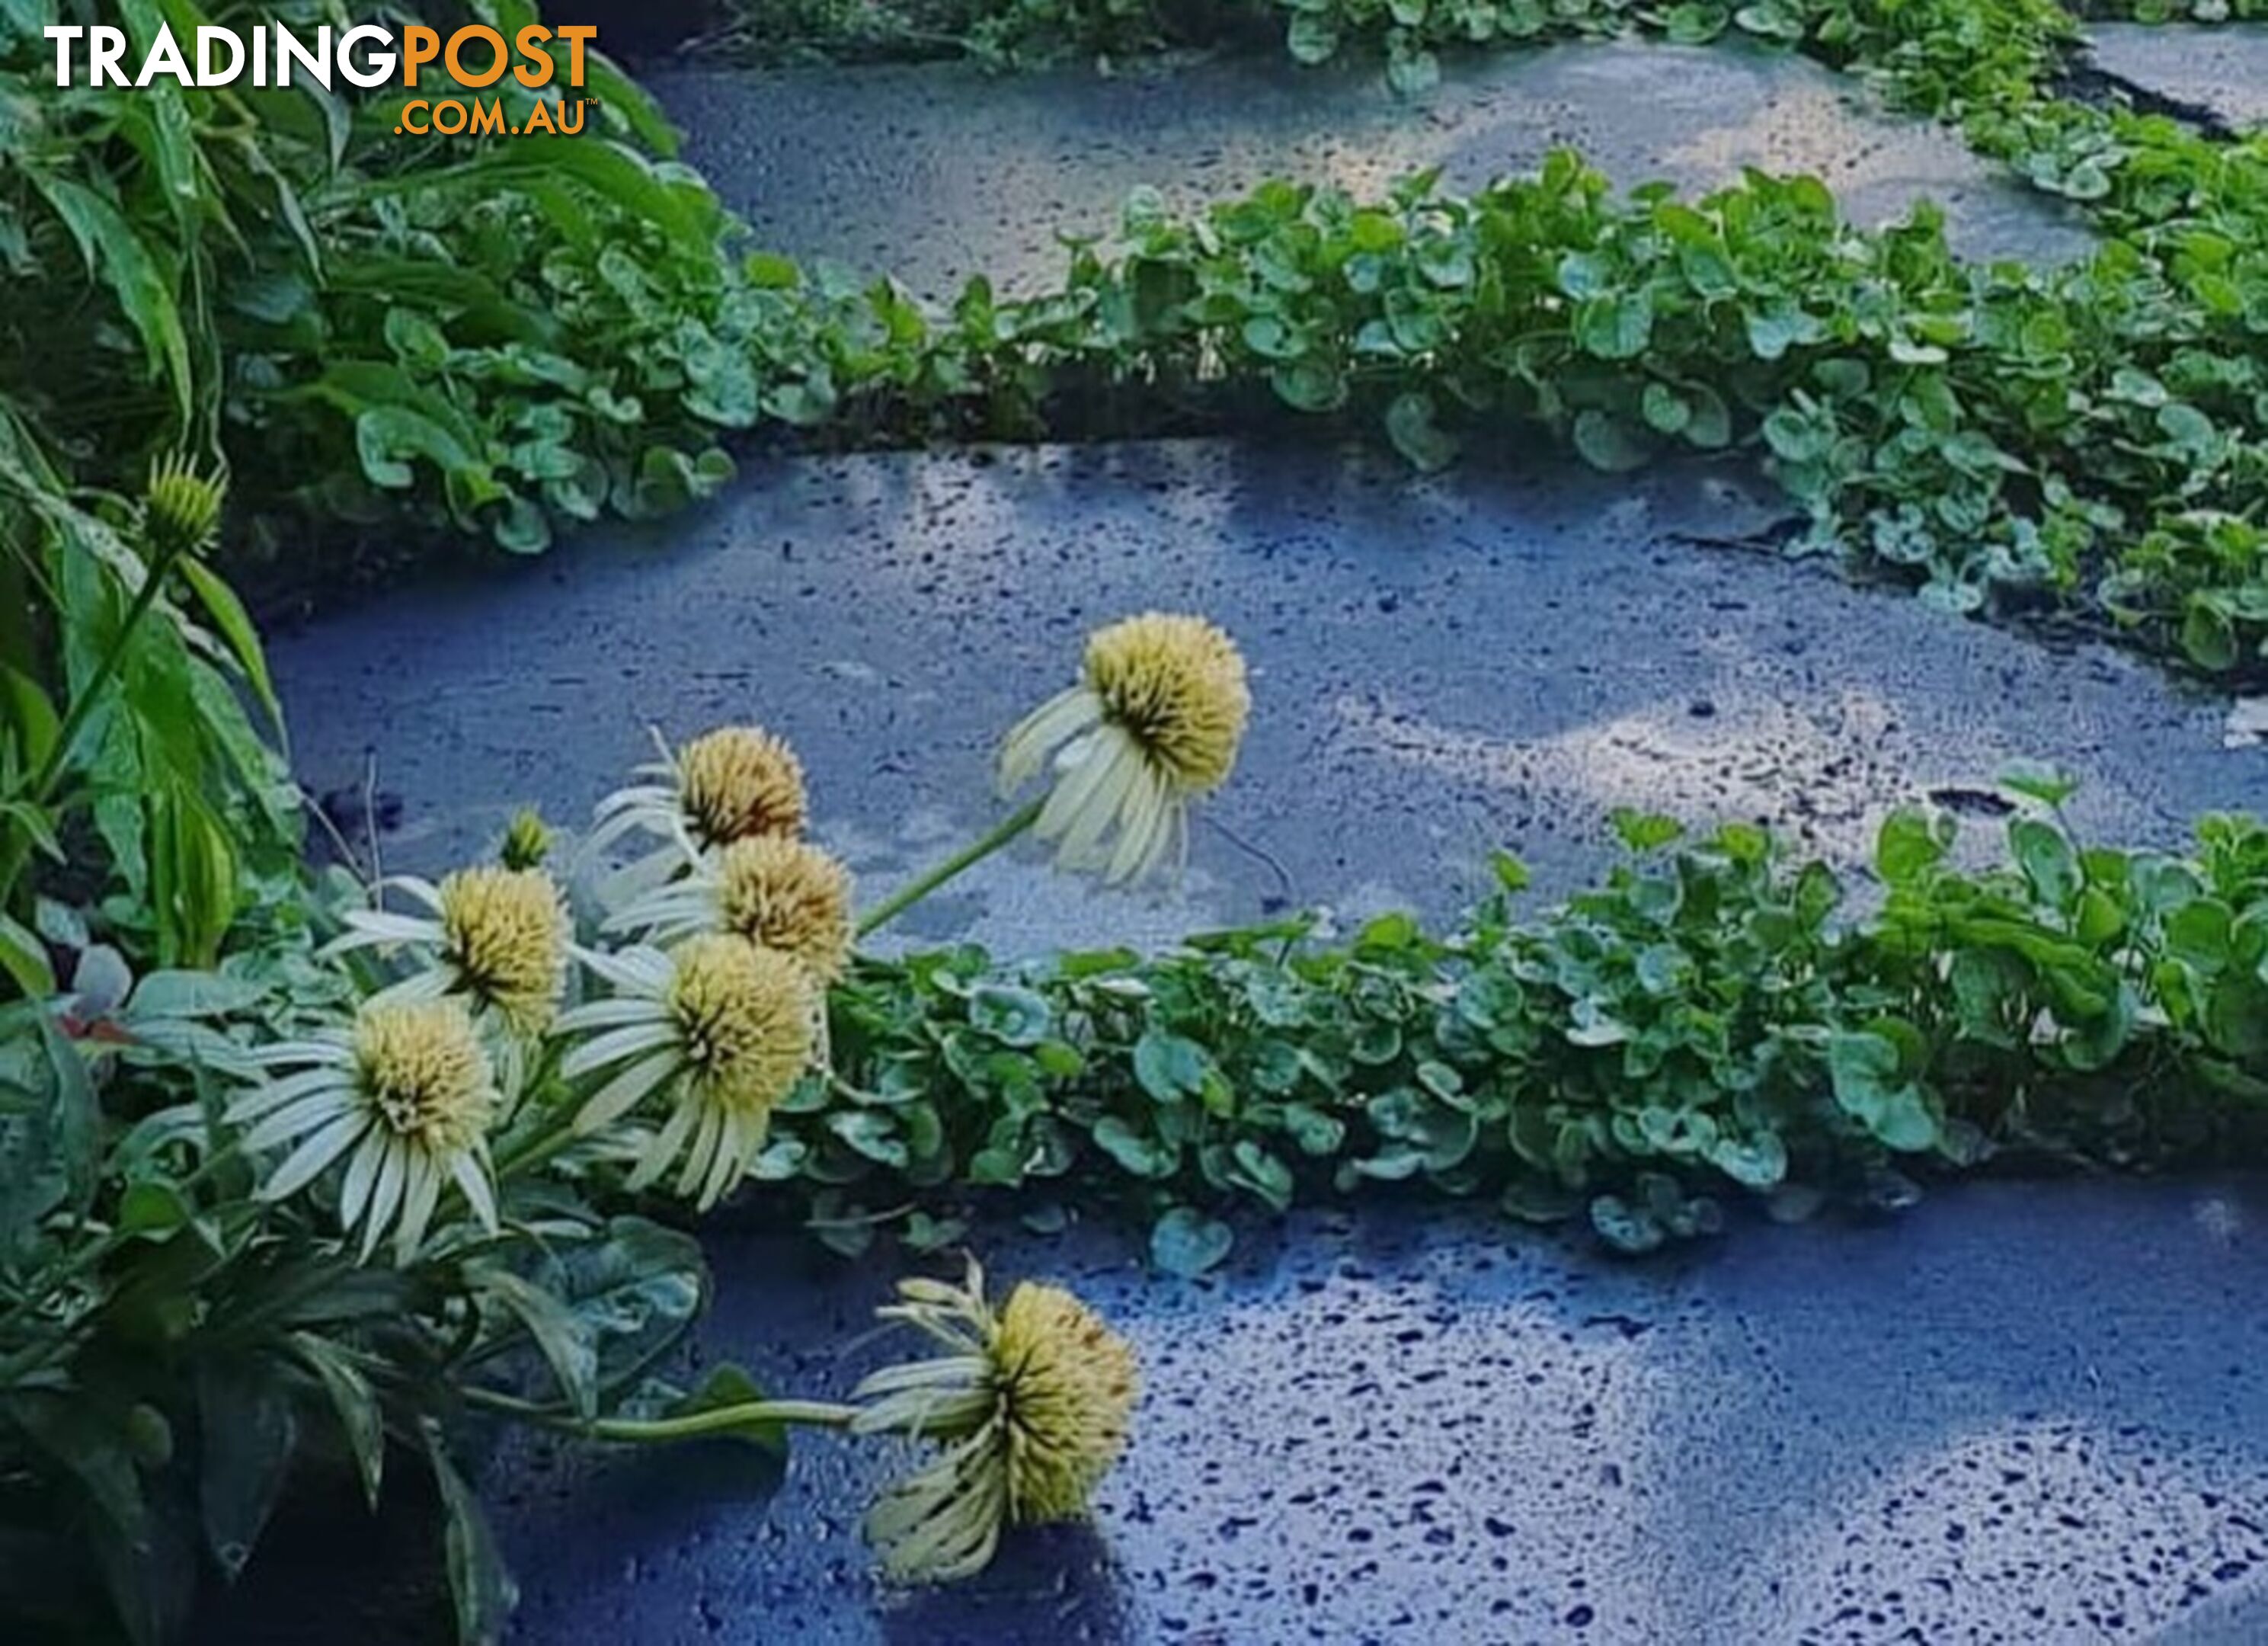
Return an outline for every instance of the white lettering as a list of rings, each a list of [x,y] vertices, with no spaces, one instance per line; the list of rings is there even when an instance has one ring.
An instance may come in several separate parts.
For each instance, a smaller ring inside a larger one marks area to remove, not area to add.
[[[71,48],[86,32],[85,26],[48,26],[44,30],[45,36],[56,43],[56,76],[55,83],[58,88],[68,88],[70,84]]]
[[[148,87],[159,74],[171,75],[180,85],[188,86],[191,82],[190,70],[187,61],[168,25],[161,23],[158,34],[135,82],[136,87]]]
[[[201,25],[196,31],[197,43],[196,84],[202,87],[223,86],[233,83],[242,73],[245,55],[243,42],[233,30]],[[213,60],[213,48],[217,45],[225,48],[228,61],[225,69],[216,69]]]
[[[377,26],[365,24],[350,28],[340,38],[337,58],[338,71],[354,85],[367,88],[378,87],[394,78],[397,59],[393,51],[370,53],[370,68],[357,70],[351,57],[356,44],[366,41],[381,44],[391,42],[391,31]]]
[[[127,47],[127,38],[122,29],[114,26],[92,26],[89,31],[90,85],[99,87],[107,84],[123,88],[129,84],[119,63]]]
[[[319,26],[314,52],[311,54],[288,28],[279,22],[275,26],[276,48],[275,85],[281,89],[292,85],[291,70],[295,61],[327,91],[332,88],[331,66],[331,25]]]

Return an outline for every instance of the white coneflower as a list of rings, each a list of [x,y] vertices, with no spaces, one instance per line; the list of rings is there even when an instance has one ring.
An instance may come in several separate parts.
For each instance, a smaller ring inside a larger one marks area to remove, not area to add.
[[[364,947],[404,944],[424,951],[428,965],[384,990],[377,999],[396,1003],[460,995],[483,1018],[491,1018],[509,1033],[504,1046],[508,1087],[517,1090],[523,1059],[520,1043],[540,1037],[556,1013],[564,984],[571,923],[558,887],[542,868],[482,866],[451,873],[438,886],[414,876],[395,877],[386,883],[431,912],[419,916],[377,910],[350,911],[343,917],[348,931],[322,951],[328,957]]]
[[[563,1012],[556,1028],[560,1037],[584,1037],[561,1059],[561,1074],[570,1080],[611,1070],[608,1078],[583,1101],[575,1128],[585,1135],[605,1129],[650,1101],[667,1113],[639,1149],[630,1187],[643,1189],[682,1157],[674,1191],[706,1209],[740,1180],[765,1142],[771,1111],[794,1087],[814,1057],[814,986],[804,968],[788,957],[728,934],[695,935],[670,955],[646,947],[583,957],[618,993]]]
[[[423,1243],[444,1187],[453,1185],[484,1226],[494,1231],[497,1217],[486,1139],[501,1103],[490,1059],[465,1006],[451,1000],[364,1004],[350,1024],[306,1039],[259,1049],[252,1055],[264,1068],[296,1071],[269,1079],[229,1107],[228,1121],[247,1128],[241,1145],[252,1155],[288,1144],[291,1151],[261,1179],[260,1198],[276,1201],[297,1193],[340,1160],[346,1162],[338,1192],[338,1218],[350,1235],[359,1226],[365,1260],[391,1228],[397,1262],[410,1262]]]
[[[962,1288],[922,1279],[900,1282],[902,1303],[878,1312],[915,1325],[949,1351],[943,1357],[884,1369],[864,1381],[852,1398],[868,1403],[850,1425],[854,1433],[895,1433],[934,1444],[940,1454],[929,1466],[888,1490],[870,1513],[866,1525],[891,1577],[902,1582],[946,1581],[971,1575],[990,1562],[1003,1527],[1076,1518],[1126,1445],[1140,1383],[1133,1348],[1073,1295],[1057,1287],[1024,1281],[996,1312],[983,1296],[983,1273],[972,1258]]]
[[[1058,864],[1074,871],[1098,872],[1111,884],[1138,880],[1164,863],[1186,859],[1188,803],[1221,785],[1233,769],[1251,707],[1243,660],[1224,631],[1200,617],[1150,613],[1095,631],[1087,639],[1080,683],[1042,705],[1010,732],[998,754],[998,783],[1003,796],[1011,795],[1041,775],[1053,755],[1053,785],[1034,827],[1040,839],[1057,843]]]
[[[806,823],[807,803],[802,765],[788,743],[760,727],[748,725],[718,727],[637,771],[645,779],[609,794],[595,808],[593,829],[582,849],[587,853],[601,853],[627,834],[643,831],[676,845],[681,860],[751,838],[799,838]]]
[[[843,866],[823,850],[804,842],[763,836],[736,842],[702,861],[688,875],[625,907],[607,923],[608,931],[635,933],[663,945],[701,931],[722,931],[795,958],[821,986],[838,980],[848,963],[853,941],[851,880]]]

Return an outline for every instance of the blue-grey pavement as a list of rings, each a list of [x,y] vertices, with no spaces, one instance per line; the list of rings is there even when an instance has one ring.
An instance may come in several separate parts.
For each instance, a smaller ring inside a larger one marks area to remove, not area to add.
[[[2243,130],[2268,125],[2268,24],[2254,23],[2220,26],[2101,22],[2088,25],[2088,58],[2095,66],[2153,98],[2185,111],[2208,115],[2232,129]]]
[[[357,787],[369,758],[403,813],[384,845],[392,867],[434,871],[484,850],[522,801],[571,824],[651,750],[650,724],[676,737],[751,715],[790,736],[807,763],[819,830],[876,892],[996,820],[989,754],[1015,718],[1071,680],[1087,628],[1151,605],[1207,612],[1239,638],[1253,665],[1256,716],[1239,770],[1196,832],[1189,877],[1178,899],[1112,897],[1035,871],[1030,853],[994,860],[907,922],[912,934],[1027,945],[1163,938],[1300,904],[1361,913],[1401,904],[1443,915],[1486,882],[1491,847],[1520,852],[1554,892],[1597,870],[1616,807],[1657,808],[1698,824],[1736,816],[1779,823],[1796,845],[1860,864],[1883,814],[1933,793],[1970,812],[1970,837],[1990,843],[1994,775],[2021,758],[2063,764],[2086,779],[2074,815],[2099,838],[2174,844],[2202,810],[2268,804],[2268,758],[2221,746],[2228,705],[2106,645],[2062,646],[1943,615],[1896,591],[1852,587],[1829,565],[1695,543],[1753,533],[1779,511],[1739,468],[1692,465],[1628,478],[1590,476],[1523,434],[1514,448],[1427,480],[1374,450],[1204,443],[792,460],[756,464],[721,505],[647,537],[599,532],[534,561],[405,590],[274,642],[302,776],[318,790]]]
[[[876,1584],[855,1523],[867,1497],[904,1459],[825,1436],[799,1440],[777,1495],[755,1499],[681,1455],[614,1455],[548,1442],[507,1456],[490,1474],[525,1598],[512,1639],[549,1646],[710,1642],[822,1646],[1022,1646],[1022,1642],[1646,1643],[2169,1642],[2244,1646],[2268,1637],[2268,1311],[2261,1307],[2268,1200],[2258,1185],[2094,1183],[1960,1187],[1889,1223],[1740,1229],[1722,1244],[1644,1266],[1618,1265],[1470,1214],[1298,1214],[1200,1283],[1147,1277],[1118,1235],[989,1236],[995,1267],[1058,1275],[1099,1305],[1141,1350],[1147,1380],[1134,1443],[1086,1527],[1012,1539],[1002,1564],[968,1590],[895,1597]],[[874,1260],[847,1267],[770,1236],[722,1235],[710,1243],[725,1286],[703,1342],[777,1390],[835,1394],[867,1368],[922,1349],[866,1332],[895,1266]]]

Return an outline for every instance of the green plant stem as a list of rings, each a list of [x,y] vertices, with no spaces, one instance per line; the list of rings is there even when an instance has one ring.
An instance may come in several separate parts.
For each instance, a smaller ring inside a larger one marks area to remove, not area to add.
[[[495,1163],[495,1176],[499,1181],[546,1164],[578,1140],[573,1123],[573,1105],[563,1105],[563,1112],[549,1127],[536,1133]]]
[[[83,689],[73,696],[48,754],[20,797],[34,808],[43,806],[66,768],[71,753],[88,720],[121,666],[136,631],[155,602],[180,550],[165,550],[151,565],[117,631]],[[0,910],[10,904],[32,849],[32,836],[19,828],[0,847]]]
[[[894,893],[862,918],[856,930],[859,938],[866,937],[979,861],[998,851],[1029,829],[1039,819],[1044,799],[1029,802],[983,836]]]
[[[588,1420],[494,1391],[471,1386],[463,1391],[468,1404],[503,1415],[593,1438],[627,1443],[653,1443],[690,1439],[764,1423],[844,1428],[859,1414],[859,1407],[836,1403],[793,1400],[768,1400],[740,1403],[671,1418],[645,1420],[608,1418]]]
[[[117,632],[81,691],[74,696],[48,756],[33,777],[26,797],[34,804],[44,801],[66,765],[73,748],[94,707],[122,663],[125,653],[138,626],[156,601],[180,550],[174,549],[165,551],[151,565]]]

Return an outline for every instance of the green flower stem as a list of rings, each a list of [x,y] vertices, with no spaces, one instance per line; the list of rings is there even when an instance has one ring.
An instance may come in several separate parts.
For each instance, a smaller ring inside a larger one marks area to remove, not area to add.
[[[1006,845],[1037,823],[1045,798],[1028,803],[976,841],[898,890],[864,916],[857,927],[858,937],[866,937],[971,867]]]
[[[542,1166],[579,1140],[574,1129],[574,1104],[563,1104],[561,1112],[549,1126],[532,1135],[495,1163],[494,1174],[498,1180]]]
[[[589,1437],[623,1443],[656,1443],[696,1438],[764,1423],[844,1428],[861,1413],[858,1406],[819,1401],[770,1400],[740,1403],[669,1418],[645,1420],[615,1418],[584,1420],[564,1412],[484,1388],[470,1387],[464,1391],[468,1404],[504,1415]]]
[[[118,670],[136,631],[158,596],[181,550],[163,550],[146,570],[146,575],[121,625],[83,690],[73,698],[46,758],[32,780],[27,797],[35,804],[43,802],[58,779],[89,717]]]

